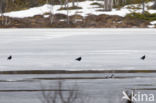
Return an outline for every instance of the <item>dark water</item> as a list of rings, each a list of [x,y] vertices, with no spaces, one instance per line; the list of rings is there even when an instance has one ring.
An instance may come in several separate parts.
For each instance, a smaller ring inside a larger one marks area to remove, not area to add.
[[[43,91],[46,92],[53,92],[58,90],[58,84],[60,80],[62,83],[62,89],[61,87],[62,92],[67,92],[71,90],[75,90],[80,92],[79,93],[83,99],[84,102],[97,103],[123,103],[122,96],[123,96],[122,92],[127,90],[130,91],[135,91],[135,93],[145,94],[146,93],[147,95],[152,94],[156,97],[156,73],[114,73],[112,78],[112,73],[88,73],[84,74],[20,74],[16,75],[18,74],[11,75],[13,74],[0,75],[0,103],[42,103],[43,95]],[[156,103],[153,101],[154,102],[147,101],[142,101],[137,103]]]

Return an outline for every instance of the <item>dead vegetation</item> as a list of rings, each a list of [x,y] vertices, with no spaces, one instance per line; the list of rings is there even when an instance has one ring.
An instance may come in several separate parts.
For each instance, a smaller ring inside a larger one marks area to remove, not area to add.
[[[141,28],[145,28],[149,25],[149,21],[135,18],[125,17],[105,15],[104,14],[100,15],[93,15],[91,14],[85,17],[82,16],[77,14],[68,17],[67,15],[61,14],[55,14],[52,24],[50,21],[50,16],[45,18],[44,15],[37,15],[33,17],[25,18],[13,18],[7,17],[7,25],[4,25],[0,24],[0,28],[134,28],[132,27]],[[0,17],[0,22],[2,22],[2,17]],[[68,20],[69,18],[69,23],[67,22]],[[45,15],[49,15],[51,14],[47,14]]]
[[[41,95],[42,93],[42,100],[41,98],[42,103],[77,103],[75,102],[79,103],[81,102],[77,102],[81,100],[80,95],[80,93],[76,85],[72,86],[71,88],[65,89],[64,83],[63,81],[59,81],[58,80],[57,85],[56,87],[52,87],[52,85],[50,88],[55,90],[51,91],[42,91]],[[44,89],[43,85],[42,87],[42,90]]]
[[[68,7],[62,7],[58,10],[71,10],[82,9],[82,8],[77,6],[74,6],[70,7],[66,8]]]

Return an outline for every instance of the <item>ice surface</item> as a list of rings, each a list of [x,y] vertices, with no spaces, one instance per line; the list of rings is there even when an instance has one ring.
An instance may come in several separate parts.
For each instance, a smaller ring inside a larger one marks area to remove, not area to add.
[[[17,70],[77,70],[129,70],[144,69],[151,70],[156,69],[156,29],[54,29],[8,29],[0,29],[0,71]],[[75,61],[75,57],[76,58],[80,56],[82,57],[82,61],[80,62]],[[139,58],[144,55],[148,56],[144,61]],[[7,58],[9,55],[13,55],[13,59],[9,61]]]
[[[135,90],[135,94],[139,93],[143,94],[143,93],[156,95],[156,90],[155,92],[156,85],[156,81],[155,77],[156,77],[155,73],[114,73],[114,78],[104,79],[77,79],[79,80],[73,79],[65,79],[63,83],[63,89],[70,89],[70,91],[72,86],[73,88],[77,90],[78,89],[80,94],[84,97],[83,100],[85,103],[89,101],[89,103],[115,103],[124,103],[126,102],[121,102],[123,96],[122,92],[124,91],[131,90]],[[43,97],[42,92],[43,89],[50,89],[55,90],[53,89],[58,89],[58,80],[61,80],[59,79],[54,80],[52,79],[46,80],[46,78],[69,77],[71,78],[78,77],[104,77],[112,75],[110,74],[101,73],[99,74],[49,74],[43,75],[45,74],[37,75],[0,75],[0,102],[3,103],[44,103],[40,101]],[[36,78],[45,78],[45,80],[43,79],[41,80],[37,79],[33,79]],[[53,91],[51,91],[47,93],[53,93]],[[142,102],[145,103],[149,103],[149,101],[147,102]],[[41,90],[39,91],[34,91],[36,90]],[[21,91],[17,90],[22,90],[22,93]],[[33,91],[28,91],[31,90]]]

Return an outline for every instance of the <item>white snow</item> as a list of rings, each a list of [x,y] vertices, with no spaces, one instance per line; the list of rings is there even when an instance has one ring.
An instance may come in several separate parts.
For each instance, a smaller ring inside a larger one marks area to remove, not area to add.
[[[44,15],[44,18],[47,18],[51,15]]]
[[[156,46],[155,48],[156,40],[156,34],[155,36],[156,29],[54,29],[56,30],[50,29],[24,29],[26,30],[20,29],[0,29],[0,71],[15,70],[110,70],[114,69],[119,70],[134,69],[134,70],[139,69],[155,69],[156,65],[155,63],[156,59]],[[75,57],[76,58],[82,55],[82,61],[80,62],[75,61]],[[146,55],[147,57],[145,61],[140,60],[141,55]],[[13,55],[13,59],[10,61],[6,60],[9,55]]]
[[[153,21],[149,23],[151,24],[147,26],[150,28],[155,28],[156,26],[156,21]]]
[[[156,21],[151,21],[153,22],[149,22],[151,23],[149,24],[156,25]]]
[[[140,7],[141,9],[141,5],[134,4],[132,5],[128,5],[124,7],[119,10],[117,9],[113,9],[113,10],[108,12],[106,11],[97,11],[101,8],[97,8],[97,6],[95,5],[91,5],[92,3],[96,2],[94,1],[86,1],[82,2],[79,2],[77,5],[83,9],[71,10],[69,10],[69,15],[79,14],[83,16],[86,16],[90,14],[98,15],[102,14],[113,15],[118,15],[123,17],[127,14],[133,11],[141,13],[143,11],[140,9],[132,10],[134,9],[126,8],[130,6]],[[38,7],[31,8],[27,10],[15,11],[7,13],[4,14],[7,16],[21,18],[28,17],[32,17],[36,15],[44,15],[42,14],[50,12],[55,14],[57,13],[66,14],[67,14],[67,11],[65,10],[59,10],[61,7],[61,5],[57,5],[53,6],[48,4],[45,4],[45,5]],[[154,2],[150,2],[146,4],[146,8],[145,9],[147,10],[147,7],[152,5],[153,3]],[[156,13],[156,10],[150,10],[152,9],[148,10],[151,13]],[[103,2],[101,1],[96,1],[101,4],[103,5]],[[72,6],[72,3],[68,3],[69,7]]]
[[[149,28],[154,28],[156,26],[154,25],[148,25]]]
[[[65,19],[60,19],[59,21],[63,22],[67,20]]]
[[[45,13],[50,12],[50,9],[48,9],[52,6],[50,5],[44,4],[46,5],[40,6],[42,7],[37,7],[31,8],[27,10],[15,11],[7,13],[4,14],[4,15],[12,17],[21,18],[28,17],[32,17],[36,15],[43,15]]]

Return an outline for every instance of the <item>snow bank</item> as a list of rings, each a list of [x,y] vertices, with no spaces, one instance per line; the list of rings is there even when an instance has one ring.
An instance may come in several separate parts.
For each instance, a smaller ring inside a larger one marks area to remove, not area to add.
[[[132,9],[128,8],[128,6],[133,6],[142,8],[141,5],[136,4],[130,5],[128,5],[120,9],[121,10],[113,9],[113,10],[109,12],[105,11],[98,11],[98,10],[103,8],[98,8],[98,6],[96,5],[90,5],[95,2],[102,4],[104,3],[101,1],[86,1],[82,2],[79,2],[77,5],[83,9],[69,10],[69,15],[80,14],[78,15],[86,16],[90,14],[98,15],[103,14],[112,15],[116,15],[124,17],[127,14],[133,11]],[[43,15],[45,13],[51,12],[55,14],[57,13],[66,14],[67,14],[67,11],[65,10],[59,10],[61,7],[61,5],[57,5],[53,6],[48,4],[45,4],[45,5],[38,7],[31,8],[27,10],[16,11],[7,13],[5,13],[6,16],[15,17],[17,18],[32,17],[36,15]],[[147,7],[152,5],[153,3],[154,2],[150,2],[146,4],[146,8],[145,9],[147,10]],[[151,13],[156,13],[156,10],[148,10]],[[139,13],[143,11],[140,9],[136,9],[138,10],[135,10],[135,12],[139,12]],[[72,3],[68,3],[69,7],[73,6],[72,5]]]
[[[50,12],[51,5],[46,4],[40,7],[37,7],[31,8],[27,10],[15,11],[7,13],[4,14],[4,15],[12,17],[21,18],[28,17],[32,17],[36,15],[43,15],[45,13]]]

